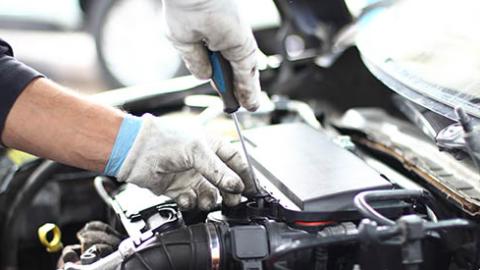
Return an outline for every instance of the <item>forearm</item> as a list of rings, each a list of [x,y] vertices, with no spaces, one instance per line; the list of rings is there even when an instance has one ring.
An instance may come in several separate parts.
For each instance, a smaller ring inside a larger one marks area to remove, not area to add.
[[[89,101],[77,95],[46,79],[41,78],[33,81],[28,85],[16,101],[8,116],[2,136],[2,142],[7,146],[28,152],[38,156],[44,157],[77,167],[102,172],[107,162],[119,128],[123,120],[125,114],[119,110]]]

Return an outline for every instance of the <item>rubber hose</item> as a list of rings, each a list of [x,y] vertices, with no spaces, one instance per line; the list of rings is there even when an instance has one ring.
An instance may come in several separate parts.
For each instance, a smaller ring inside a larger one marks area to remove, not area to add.
[[[358,194],[354,197],[354,205],[361,214],[370,219],[377,222],[382,225],[388,225],[390,226],[395,224],[395,222],[382,215],[373,208],[368,202],[371,201],[399,200],[408,199],[416,199],[421,198],[426,196],[426,193],[422,190],[375,190],[373,191],[368,191],[362,192]]]
[[[157,269],[168,270],[184,270],[207,269],[212,269],[211,256],[209,238],[207,231],[206,224],[197,224],[160,234],[157,241],[153,244],[143,249],[125,260],[121,266],[120,270],[139,270],[144,269],[153,270]]]

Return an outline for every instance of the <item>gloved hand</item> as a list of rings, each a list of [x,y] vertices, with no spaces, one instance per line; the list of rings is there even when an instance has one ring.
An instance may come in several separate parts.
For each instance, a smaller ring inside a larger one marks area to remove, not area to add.
[[[77,237],[80,242],[81,250],[82,254],[84,252],[93,246],[96,246],[100,257],[103,257],[108,255],[116,250],[122,239],[122,236],[115,230],[107,224],[100,221],[91,221],[84,226],[78,233],[77,231]]]
[[[204,44],[212,51],[220,51],[225,58],[231,62],[234,75],[234,91],[240,105],[251,111],[255,111],[260,106],[259,99],[260,85],[256,54],[258,48],[251,29],[247,22],[240,15],[235,1],[229,0],[163,0],[163,4],[167,29],[167,36],[180,53],[188,68],[195,77],[202,79],[208,79],[212,77],[212,70]]]
[[[106,174],[116,176],[119,181],[124,181],[148,188],[157,194],[163,194],[175,199],[181,208],[186,209],[197,207],[203,210],[209,210],[214,206],[217,200],[217,188],[219,189],[225,204],[232,206],[239,203],[243,191],[251,192],[254,187],[248,173],[248,167],[238,150],[231,145],[213,136],[205,136],[201,128],[192,123],[177,123],[169,119],[159,118],[147,114],[139,118],[130,116],[125,119],[121,127],[108,164],[105,170]],[[133,135],[128,134],[135,130],[139,131]]]
[[[80,244],[66,246],[62,251],[62,254],[59,259],[57,265],[57,269],[62,269],[66,263],[70,262],[73,263],[79,263],[81,255],[87,250],[94,246],[95,248],[95,253],[98,257],[102,258],[117,250],[122,238],[120,234],[108,225],[99,221],[93,221],[86,224],[77,234],[77,239],[79,240]]]

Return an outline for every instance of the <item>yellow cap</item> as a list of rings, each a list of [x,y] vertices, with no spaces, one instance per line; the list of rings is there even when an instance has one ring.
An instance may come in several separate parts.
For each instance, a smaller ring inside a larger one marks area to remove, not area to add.
[[[36,159],[36,157],[32,155],[18,150],[10,149],[7,152],[7,156],[15,165],[19,166],[29,161]]]
[[[41,243],[46,248],[48,253],[54,253],[59,251],[63,248],[63,244],[61,241],[61,232],[59,228],[56,224],[50,223],[46,223],[38,228],[38,236]],[[51,236],[52,234],[51,240],[48,239],[51,232]]]

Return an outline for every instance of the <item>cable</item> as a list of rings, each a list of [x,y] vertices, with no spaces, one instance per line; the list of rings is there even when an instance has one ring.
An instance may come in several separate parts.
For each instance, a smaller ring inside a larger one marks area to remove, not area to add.
[[[379,227],[374,231],[367,230],[363,232],[361,231],[350,234],[332,235],[327,237],[323,236],[308,239],[304,239],[292,241],[279,247],[268,256],[272,259],[278,260],[280,258],[290,253],[306,249],[315,248],[326,246],[333,244],[335,245],[352,243],[360,241],[366,236],[373,239],[380,240],[387,240],[405,233],[407,233],[399,227],[395,222],[393,226]],[[449,220],[445,220],[437,222],[424,222],[424,231],[433,231],[445,229],[456,229],[461,228],[472,229],[476,228],[475,224],[467,220],[461,219],[453,219]]]
[[[108,205],[112,207],[113,207],[112,202],[112,200],[105,188],[104,186],[104,182],[106,182],[109,178],[105,176],[96,176],[94,180],[94,187],[101,199]]]
[[[379,190],[377,191],[366,191],[360,193],[354,197],[354,205],[363,216],[379,223],[383,225],[393,225],[396,223],[394,221],[389,219],[378,212],[367,202],[372,201],[378,201],[406,199],[413,199],[424,198],[427,194],[422,190]]]
[[[356,242],[361,239],[361,235],[359,233],[350,234],[334,235],[327,237],[318,237],[310,239],[306,239],[298,240],[292,242],[281,246],[269,256],[276,259],[277,259],[286,255],[292,252],[318,247],[327,246],[333,244],[344,244]],[[396,226],[392,226],[377,231],[376,238],[383,240],[396,236],[400,235],[400,229]]]
[[[455,219],[443,220],[436,222],[429,222],[425,223],[425,230],[431,230],[450,229],[461,228],[472,229],[477,228],[475,224],[467,220],[463,219],[457,219],[459,218]]]

